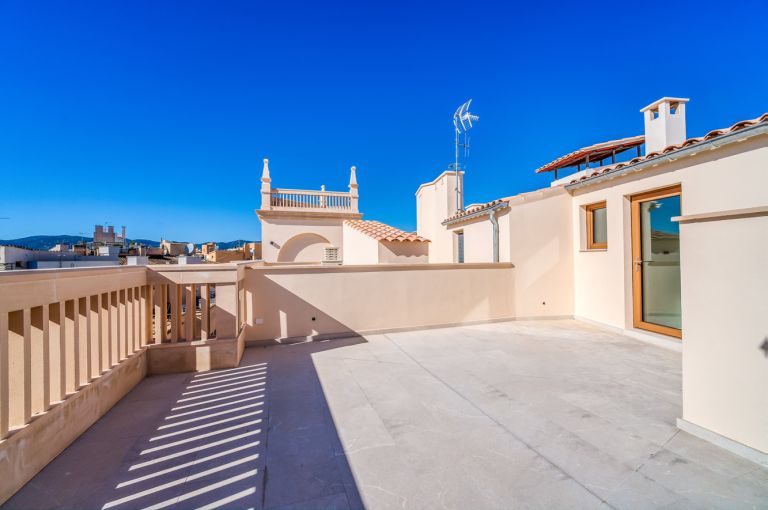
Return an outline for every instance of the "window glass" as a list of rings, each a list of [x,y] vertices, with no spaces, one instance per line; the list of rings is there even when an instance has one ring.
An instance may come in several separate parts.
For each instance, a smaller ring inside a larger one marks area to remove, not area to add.
[[[640,222],[642,263],[642,309],[643,321],[681,330],[681,297],[679,224],[671,219],[681,214],[680,195],[666,197],[640,203]]]
[[[599,209],[594,209],[592,212],[593,230],[593,237],[592,242],[595,244],[607,244],[607,208],[604,207]]]

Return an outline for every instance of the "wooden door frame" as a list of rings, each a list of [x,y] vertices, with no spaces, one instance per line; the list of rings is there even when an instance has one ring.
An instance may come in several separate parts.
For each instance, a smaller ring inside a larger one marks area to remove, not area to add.
[[[635,261],[641,259],[642,255],[640,220],[640,204],[647,201],[675,196],[681,196],[681,215],[682,213],[682,192],[681,185],[675,185],[630,196],[631,212],[631,221],[632,257],[630,264],[632,273],[633,327],[682,339],[682,330],[666,326],[651,323],[643,321],[642,278],[642,265],[638,266]]]

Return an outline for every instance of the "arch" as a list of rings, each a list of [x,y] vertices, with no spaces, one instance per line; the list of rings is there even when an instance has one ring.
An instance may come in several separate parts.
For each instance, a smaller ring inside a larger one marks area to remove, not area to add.
[[[332,245],[324,236],[313,233],[303,233],[292,237],[284,243],[279,252],[277,262],[321,262],[324,257],[324,248]]]

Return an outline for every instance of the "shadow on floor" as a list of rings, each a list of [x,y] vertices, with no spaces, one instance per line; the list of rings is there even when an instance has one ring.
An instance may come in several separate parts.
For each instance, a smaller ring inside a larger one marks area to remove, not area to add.
[[[198,373],[148,377],[1,508],[98,508],[105,509],[152,508],[363,508],[362,501],[343,450],[311,358],[313,353],[365,342],[363,338],[349,338],[325,342],[247,349],[239,368]]]

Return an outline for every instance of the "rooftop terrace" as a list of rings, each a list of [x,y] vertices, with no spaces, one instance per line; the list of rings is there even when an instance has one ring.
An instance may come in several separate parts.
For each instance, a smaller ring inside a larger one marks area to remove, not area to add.
[[[148,377],[11,499],[2,508],[418,508],[759,508],[768,503],[768,470],[678,430],[674,420],[681,415],[681,355],[573,320],[507,322],[402,332],[246,349],[239,367],[227,370]]]

